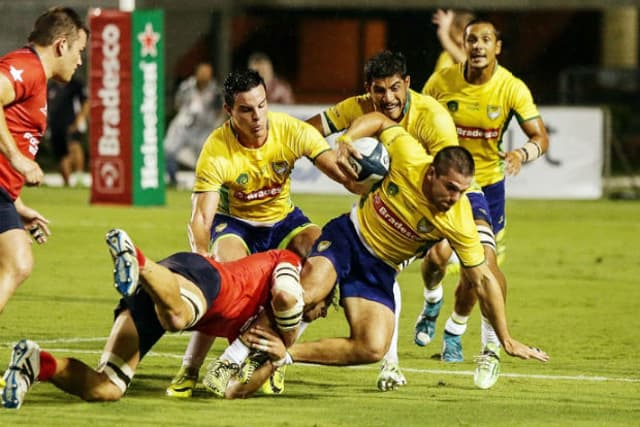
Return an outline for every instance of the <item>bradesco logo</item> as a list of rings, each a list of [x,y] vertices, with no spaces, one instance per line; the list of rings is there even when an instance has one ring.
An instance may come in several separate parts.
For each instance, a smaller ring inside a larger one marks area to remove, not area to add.
[[[120,43],[121,32],[116,24],[107,24],[101,33],[102,41],[102,77],[101,86],[98,91],[102,109],[102,129],[97,146],[97,153],[101,164],[98,170],[99,181],[98,186],[102,191],[111,192],[118,192],[123,186],[123,163],[117,159],[121,152],[120,133],[121,114],[120,109],[120,62],[119,57],[121,48]],[[108,160],[104,157],[113,157],[113,160]]]
[[[143,159],[140,174],[141,180],[140,185],[142,189],[155,188],[159,187],[160,180],[158,164],[158,63],[154,58],[146,62],[145,57],[157,58],[157,44],[160,39],[160,34],[154,31],[152,23],[146,23],[144,31],[138,34],[137,38],[141,45],[141,60],[139,67],[142,72],[142,102],[140,106],[143,127],[142,134],[142,143],[140,148]]]

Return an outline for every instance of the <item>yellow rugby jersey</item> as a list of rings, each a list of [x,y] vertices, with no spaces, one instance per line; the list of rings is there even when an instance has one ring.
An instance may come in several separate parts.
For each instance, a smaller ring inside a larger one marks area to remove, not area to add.
[[[440,71],[442,69],[455,65],[455,63],[452,56],[445,50],[443,50],[439,56],[437,60],[434,68],[434,72]]]
[[[427,170],[433,159],[412,141],[413,137],[398,125],[384,130],[380,137],[390,153],[391,163],[389,172],[380,185],[361,199],[356,209],[357,226],[363,240],[379,258],[390,264],[397,266],[428,248],[434,243],[444,238],[448,240],[460,258],[462,265],[469,267],[476,266],[484,262],[484,251],[481,245],[468,198],[464,196],[446,212],[440,212],[432,207],[422,192],[422,184]]]
[[[451,145],[457,145],[458,141],[454,123],[445,108],[431,97],[422,95],[410,89],[407,94],[407,99],[403,113],[403,119],[398,123],[420,142],[429,154],[434,154],[442,148]],[[369,93],[349,98],[333,106],[323,112],[332,133],[338,132],[348,128],[355,119],[367,113],[376,111]]]
[[[208,192],[217,191],[221,194],[218,211],[248,221],[270,224],[281,220],[294,209],[290,194],[290,175],[297,160],[304,156],[313,161],[320,154],[331,149],[327,142],[317,130],[310,125],[284,113],[268,112],[268,135],[265,144],[259,148],[247,148],[239,143],[229,120],[213,131],[203,146],[196,166],[194,192]]]
[[[448,109],[454,120],[460,144],[472,153],[476,168],[475,178],[482,187],[504,180],[504,163],[497,153],[503,151],[502,142],[503,134],[514,114],[520,123],[539,117],[539,113],[527,86],[503,67],[498,65],[494,74],[486,84],[474,85],[467,82],[464,77],[464,62],[442,70],[430,76],[423,92],[435,98]]]

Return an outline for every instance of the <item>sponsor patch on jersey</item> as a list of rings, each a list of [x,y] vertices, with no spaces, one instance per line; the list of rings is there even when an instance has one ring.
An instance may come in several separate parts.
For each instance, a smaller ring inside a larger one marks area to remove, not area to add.
[[[287,162],[285,161],[281,161],[279,162],[272,162],[272,168],[275,173],[280,176],[286,175],[289,170],[289,166]]]
[[[502,110],[501,106],[496,106],[488,105],[487,108],[487,115],[489,119],[494,120],[498,118],[501,114],[501,110]]]
[[[326,250],[330,247],[332,243],[331,241],[325,241],[327,240],[323,241],[322,241],[317,244],[317,250],[320,252],[322,252]]]
[[[262,200],[275,197],[279,195],[282,191],[282,185],[278,184],[270,187],[266,187],[250,192],[237,191],[232,195],[237,199],[246,202],[257,200]]]
[[[399,188],[395,183],[391,182],[387,185],[387,192],[390,196],[394,196],[399,193]]]
[[[452,112],[457,112],[459,108],[458,102],[456,101],[448,101],[446,105],[447,105],[448,110]]]
[[[249,178],[247,173],[242,173],[237,177],[235,182],[238,184],[243,185],[247,184]]]
[[[406,223],[388,207],[378,194],[374,194],[373,199],[373,206],[375,211],[379,218],[395,231],[406,238],[413,241],[420,241],[421,237],[417,233],[413,231],[411,226]]]
[[[432,232],[435,228],[435,226],[431,223],[424,217],[418,222],[417,227],[418,232],[423,233],[428,233]]]

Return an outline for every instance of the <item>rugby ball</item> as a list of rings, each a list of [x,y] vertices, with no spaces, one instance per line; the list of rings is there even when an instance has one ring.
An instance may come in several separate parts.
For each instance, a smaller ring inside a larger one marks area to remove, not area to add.
[[[362,157],[360,160],[350,155],[349,162],[352,167],[358,175],[357,182],[363,184],[371,185],[383,179],[389,171],[390,161],[390,156],[385,146],[378,140],[372,137],[365,137],[355,140],[350,144],[359,151]]]

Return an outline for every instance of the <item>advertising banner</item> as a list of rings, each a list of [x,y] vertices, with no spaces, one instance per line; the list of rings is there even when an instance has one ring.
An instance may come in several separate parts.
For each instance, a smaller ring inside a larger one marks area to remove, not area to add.
[[[165,203],[164,172],[164,152],[163,148],[164,132],[164,61],[163,12],[155,9],[154,11],[133,11],[133,31],[132,101],[133,183],[132,188],[134,205],[160,205]]]
[[[89,73],[90,128],[89,135],[91,177],[92,175],[91,203],[105,203],[147,205],[164,205],[163,153],[162,149],[164,92],[163,88],[164,68],[162,40],[163,22],[161,11],[143,11],[129,12],[95,9],[90,14],[89,23],[91,31]]]

